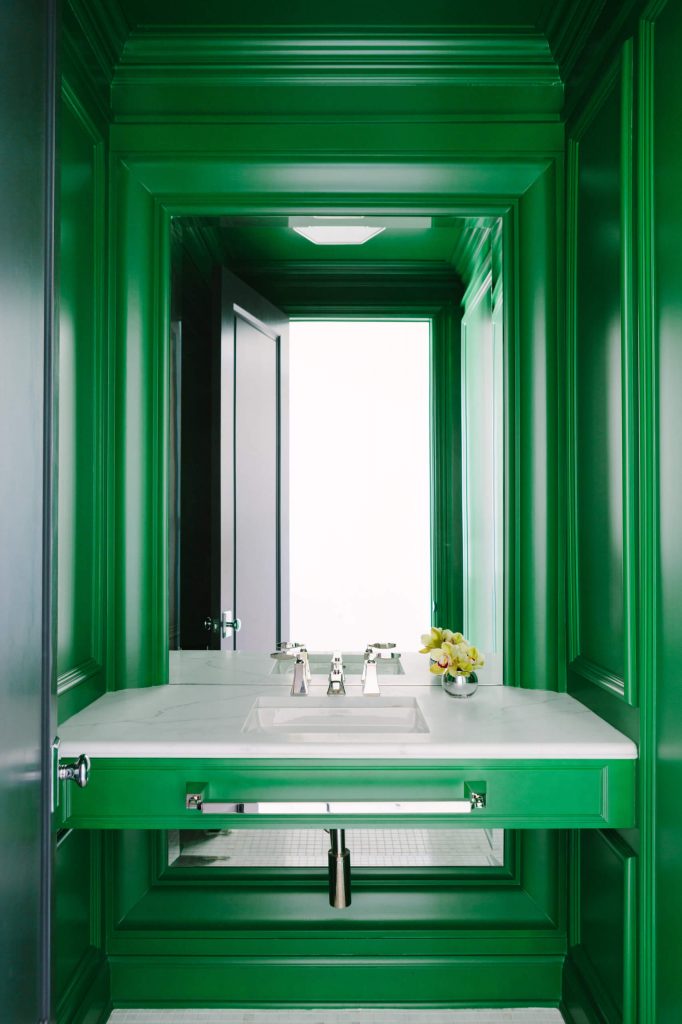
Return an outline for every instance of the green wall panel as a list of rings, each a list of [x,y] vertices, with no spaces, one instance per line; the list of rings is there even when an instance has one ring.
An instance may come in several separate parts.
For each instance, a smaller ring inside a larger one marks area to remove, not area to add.
[[[532,688],[545,689],[561,688],[565,670],[559,636],[564,617],[559,554],[559,416],[558,379],[559,341],[557,281],[557,242],[560,220],[557,204],[558,172],[553,165],[536,179],[519,202],[513,237],[514,266],[512,287],[504,290],[513,303],[511,317],[514,333],[514,385],[507,399],[516,414],[509,443],[513,446],[516,503],[507,510],[514,528],[511,556],[506,570],[515,623],[513,636],[506,637],[505,681]],[[527,662],[526,651],[533,651],[532,666]]]
[[[621,226],[620,213],[621,184],[620,167],[620,97],[616,82],[580,139],[578,182],[576,357],[576,422],[577,558],[580,653],[621,679],[624,674],[622,466],[621,284],[620,279]]]
[[[607,1020],[633,1024],[637,1021],[637,1007],[636,922],[637,918],[636,859],[633,852],[617,834],[596,831],[582,833],[575,843],[574,850],[577,862],[572,868],[580,875],[580,887],[574,933],[579,945],[571,950],[572,960],[585,986]]]
[[[104,692],[103,644],[104,626],[104,550],[103,546],[104,486],[102,435],[103,368],[104,146],[102,137],[71,87],[64,83],[61,114],[60,175],[61,187],[60,246],[59,386],[58,563],[58,690],[62,720]]]
[[[56,854],[55,883],[59,899],[59,927],[62,934],[68,934],[69,942],[56,942],[55,955],[55,985],[58,994],[63,994],[91,943],[91,832],[83,831],[68,831],[58,844]]]

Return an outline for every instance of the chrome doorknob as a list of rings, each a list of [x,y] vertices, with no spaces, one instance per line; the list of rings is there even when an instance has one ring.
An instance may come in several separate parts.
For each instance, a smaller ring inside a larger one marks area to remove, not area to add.
[[[209,616],[204,619],[204,628],[207,632],[220,633],[221,639],[226,639],[230,634],[229,630],[239,631],[241,628],[241,620],[236,617],[232,619],[232,611],[221,612],[221,619],[214,619]]]
[[[75,762],[69,763],[59,762],[58,767],[58,779],[64,781],[74,781],[80,788],[84,788],[88,785],[91,762],[89,757],[82,753]]]

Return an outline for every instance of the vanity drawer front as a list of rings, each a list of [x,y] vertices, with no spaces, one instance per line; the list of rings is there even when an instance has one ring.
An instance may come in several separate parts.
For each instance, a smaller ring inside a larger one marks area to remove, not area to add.
[[[157,759],[93,759],[88,786],[80,790],[72,783],[61,784],[60,811],[64,825],[88,828],[209,828],[338,827],[437,826],[537,828],[631,827],[635,822],[635,761],[536,761],[451,764],[288,761],[284,762],[163,760]]]

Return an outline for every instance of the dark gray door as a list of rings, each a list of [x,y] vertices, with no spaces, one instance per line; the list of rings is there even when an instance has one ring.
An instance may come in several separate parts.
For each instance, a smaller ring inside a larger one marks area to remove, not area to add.
[[[288,323],[284,314],[227,270],[222,273],[220,431],[220,610],[240,619],[241,631],[221,639],[221,648],[255,652],[274,648],[274,644],[288,633],[287,400],[287,357]]]
[[[4,0],[0,5],[0,311],[0,749],[3,758],[0,776],[0,1019],[8,1024],[35,1024],[50,1019],[49,953],[51,857],[49,790],[52,718],[51,495],[51,421],[53,239],[55,51],[55,15],[51,0]]]

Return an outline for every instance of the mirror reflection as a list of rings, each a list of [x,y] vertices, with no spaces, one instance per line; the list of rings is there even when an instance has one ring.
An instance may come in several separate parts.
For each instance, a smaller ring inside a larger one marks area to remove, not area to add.
[[[182,218],[173,221],[170,361],[169,572],[170,649],[273,650],[278,641],[296,639],[312,650],[362,651],[369,642],[391,640],[404,650],[416,650],[420,634],[432,623],[461,627],[488,654],[485,682],[501,682],[503,449],[501,278],[493,257],[500,226],[493,221],[460,217],[299,216]]]

